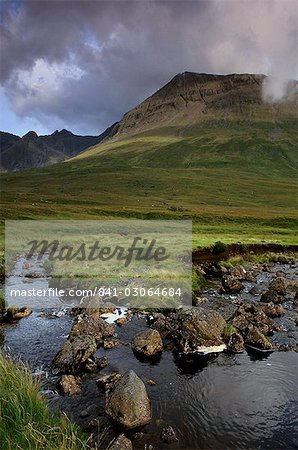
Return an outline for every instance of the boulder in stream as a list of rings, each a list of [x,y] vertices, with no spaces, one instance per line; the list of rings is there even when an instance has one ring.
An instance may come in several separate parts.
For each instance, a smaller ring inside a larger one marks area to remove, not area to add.
[[[89,335],[95,338],[98,346],[102,344],[105,338],[113,336],[115,332],[113,325],[107,323],[104,319],[100,318],[95,318],[85,314],[77,316],[72,327],[69,338],[72,340],[78,336],[85,336]]]
[[[114,388],[116,384],[120,379],[121,378],[121,374],[117,372],[112,372],[112,373],[101,375],[97,377],[96,378],[95,380],[97,384],[101,387],[103,387],[106,391],[114,389]]]
[[[219,346],[223,344],[222,336],[226,325],[226,322],[222,315],[215,311],[202,308],[202,307],[183,309],[173,316],[171,324],[174,331],[175,340],[178,341],[178,346],[181,351],[194,351],[199,347]]]
[[[142,426],[150,422],[151,418],[151,408],[150,401],[148,397],[145,385],[142,380],[138,377],[134,371],[130,370],[125,373],[117,383],[114,390],[108,395],[106,397],[105,411],[108,416],[126,429],[131,429]]]
[[[64,394],[70,396],[81,394],[82,390],[82,384],[80,378],[72,375],[67,375],[65,374],[61,376],[61,377],[58,384],[58,388],[62,394]]]
[[[269,288],[274,291],[278,293],[276,294],[282,295],[286,295],[287,291],[288,283],[286,278],[282,277],[277,277],[271,281]]]
[[[53,360],[53,365],[58,368],[61,372],[68,373],[74,373],[78,372],[83,369],[89,358],[96,352],[97,348],[96,341],[94,337],[88,335],[86,336],[77,336],[70,340],[68,339],[64,344]]]
[[[163,345],[162,340],[160,334],[157,330],[153,329],[148,329],[137,334],[132,340],[131,346],[134,352],[143,356],[150,357],[160,353],[163,349]]]
[[[262,333],[260,331],[257,327],[253,326],[251,326],[246,336],[245,340],[246,344],[253,346],[262,350],[272,350],[275,348],[274,347],[270,340]]]
[[[243,338],[240,333],[235,332],[233,333],[232,333],[227,344],[228,350],[234,353],[242,353],[244,350],[244,342]]]
[[[10,307],[6,309],[5,318],[5,320],[10,321],[14,321],[19,320],[23,318],[27,317],[32,313],[32,309],[26,306],[19,308],[14,307]]]
[[[179,441],[178,440],[175,431],[172,426],[165,426],[161,431],[160,435],[160,439],[164,442],[168,444]]]
[[[274,305],[273,303],[269,303],[265,305],[264,304],[263,309],[264,312],[268,317],[273,318],[280,317],[285,314],[285,310],[282,305]]]
[[[240,305],[234,316],[232,323],[234,327],[236,327],[244,336],[249,330],[252,325],[258,328],[262,334],[268,335],[274,331],[279,331],[279,329],[272,319],[267,316],[263,310],[263,306],[249,303],[244,304]]]
[[[280,298],[278,294],[275,290],[270,289],[265,292],[263,292],[261,296],[260,301],[264,303],[271,303],[276,304],[280,303]]]
[[[109,445],[108,450],[133,450],[132,442],[123,434],[119,436]]]
[[[239,279],[231,275],[224,275],[222,279],[222,284],[225,291],[225,292],[230,293],[236,293],[240,292],[243,288],[243,285]]]

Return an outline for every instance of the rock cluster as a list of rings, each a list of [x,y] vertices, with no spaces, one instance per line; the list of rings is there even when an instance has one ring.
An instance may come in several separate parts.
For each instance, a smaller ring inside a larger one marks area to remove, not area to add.
[[[105,338],[110,337],[114,335],[114,327],[110,324],[106,323],[103,319],[90,316],[87,314],[76,316],[68,338],[65,342],[53,361],[53,365],[59,369],[63,374],[71,374],[83,371],[92,372],[98,370],[100,370],[107,365],[107,358],[95,358],[94,354],[99,346],[103,346]]]

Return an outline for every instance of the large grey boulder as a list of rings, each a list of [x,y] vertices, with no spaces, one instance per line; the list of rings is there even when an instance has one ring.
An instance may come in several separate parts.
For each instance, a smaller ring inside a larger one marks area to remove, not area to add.
[[[105,411],[108,416],[126,429],[130,429],[145,425],[151,421],[151,405],[147,393],[146,388],[142,380],[138,377],[134,371],[128,370],[117,383],[114,390],[106,397]]]

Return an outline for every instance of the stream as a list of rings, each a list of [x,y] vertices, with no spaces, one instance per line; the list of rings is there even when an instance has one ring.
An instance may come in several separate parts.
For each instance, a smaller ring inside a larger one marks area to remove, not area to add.
[[[298,407],[297,384],[298,353],[292,351],[277,351],[266,357],[258,359],[245,353],[239,354],[223,353],[208,360],[199,360],[189,365],[181,362],[175,353],[166,350],[156,362],[142,361],[135,356],[130,347],[131,338],[140,331],[147,329],[146,318],[138,313],[122,327],[116,327],[116,336],[123,342],[122,346],[107,350],[99,349],[96,355],[108,357],[108,366],[100,374],[116,371],[122,373],[131,368],[144,380],[152,406],[153,415],[151,423],[141,429],[139,433],[131,432],[128,436],[132,439],[134,449],[143,449],[151,444],[155,450],[174,449],[178,450],[221,449],[294,449],[298,447]],[[62,409],[86,431],[98,434],[100,449],[105,450],[110,440],[120,432],[107,420],[104,414],[104,392],[100,390],[92,376],[84,381],[83,394],[79,396],[67,397],[59,395],[56,388],[58,378],[51,371],[51,362],[67,337],[72,325],[72,319],[64,310],[61,301],[57,298],[57,307],[43,313],[36,307],[30,316],[15,323],[2,325],[0,329],[0,342],[16,355],[29,362],[34,375],[43,374],[43,392],[48,398],[52,407]],[[227,295],[216,296],[219,282],[215,281],[208,285],[202,294],[208,302],[217,301],[219,310],[227,301],[231,306],[235,297]],[[297,342],[297,333],[292,317],[292,307],[289,301],[285,316],[277,320],[287,333],[277,333]],[[249,301],[255,301],[255,296],[249,293],[252,287],[268,283],[270,278],[269,273],[262,272],[253,283],[247,282],[243,291],[239,296]],[[161,428],[172,425],[178,438],[178,442],[166,445],[159,439]],[[297,278],[297,267],[277,264],[271,270],[286,272],[288,277]],[[7,280],[9,285],[19,287],[23,281],[15,274]],[[48,282],[34,279],[31,284],[43,282],[43,288]],[[157,383],[152,386],[150,379]]]

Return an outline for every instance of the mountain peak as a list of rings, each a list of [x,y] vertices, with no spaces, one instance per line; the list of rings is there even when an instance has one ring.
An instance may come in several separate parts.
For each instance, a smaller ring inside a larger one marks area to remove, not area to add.
[[[53,132],[51,136],[73,136],[73,133],[72,132],[65,129],[61,129],[63,130],[56,130],[54,133]]]
[[[141,133],[148,130],[165,126],[188,126],[199,122],[207,115],[243,114],[246,105],[260,105],[262,101],[262,85],[265,75],[259,74],[238,74],[218,75],[185,71],[176,75],[166,84],[151,96],[123,116],[118,125],[114,138]]]
[[[30,131],[23,136],[22,137],[23,140],[30,140],[38,138],[38,136],[36,132],[31,130],[32,131]]]

